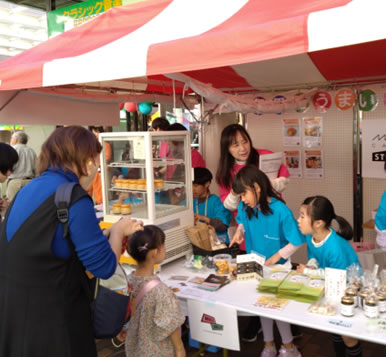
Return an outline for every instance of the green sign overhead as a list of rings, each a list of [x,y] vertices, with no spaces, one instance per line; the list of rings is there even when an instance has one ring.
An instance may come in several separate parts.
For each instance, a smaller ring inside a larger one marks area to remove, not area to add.
[[[374,111],[378,104],[378,99],[376,93],[370,89],[364,89],[366,90],[362,90],[359,92],[358,105],[360,110],[365,111]]]
[[[48,33],[49,37],[57,35],[82,24],[98,16],[113,7],[131,4],[139,2],[144,0],[89,0],[52,11],[47,13]]]

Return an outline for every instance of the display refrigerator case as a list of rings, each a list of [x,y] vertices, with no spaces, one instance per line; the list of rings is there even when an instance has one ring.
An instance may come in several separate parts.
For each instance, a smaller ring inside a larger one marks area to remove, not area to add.
[[[101,175],[103,191],[103,199],[104,221],[113,223],[126,215],[143,221],[145,225],[153,224],[163,229],[166,235],[166,258],[164,262],[168,262],[183,256],[191,251],[191,245],[185,230],[194,224],[193,208],[190,133],[177,131],[175,132],[132,132],[104,133],[99,136],[103,148],[101,156]]]

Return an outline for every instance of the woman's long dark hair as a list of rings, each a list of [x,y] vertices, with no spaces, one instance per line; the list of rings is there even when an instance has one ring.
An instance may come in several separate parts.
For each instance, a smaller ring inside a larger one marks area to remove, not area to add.
[[[334,208],[332,204],[326,197],[322,196],[313,196],[305,199],[302,205],[307,206],[307,213],[311,219],[311,225],[314,221],[321,220],[325,223],[326,228],[329,228],[333,219],[335,219],[339,226],[339,230],[337,233],[344,238],[348,240],[352,239],[353,235],[353,230],[351,226],[347,220],[342,217],[335,214]]]
[[[256,201],[263,215],[268,215],[273,213],[269,205],[269,198],[275,198],[285,203],[284,201],[277,192],[272,186],[270,181],[268,177],[260,170],[254,165],[248,165],[243,168],[238,172],[234,178],[232,183],[232,187],[233,191],[237,194],[241,194],[245,192],[250,188],[255,194]],[[244,204],[249,220],[254,215],[258,218],[258,211]],[[260,187],[260,198],[261,199],[257,200],[257,195],[254,184],[257,183]]]
[[[251,148],[249,156],[247,160],[247,165],[254,165],[258,168],[259,159],[259,155],[256,149],[252,146],[252,141],[248,133],[244,127],[238,124],[231,124],[223,129],[221,136],[220,147],[220,159],[218,168],[216,174],[216,182],[226,187],[230,187],[232,183],[231,170],[235,162],[234,157],[230,154],[229,149],[230,145],[235,141],[236,134],[239,132],[245,140],[249,141]]]

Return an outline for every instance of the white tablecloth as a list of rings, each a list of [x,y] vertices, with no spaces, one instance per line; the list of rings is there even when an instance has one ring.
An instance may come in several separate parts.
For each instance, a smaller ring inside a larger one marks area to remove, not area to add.
[[[208,269],[204,272],[195,271],[184,267],[184,258],[162,266],[160,277],[167,285],[179,288],[180,291],[175,294],[179,297],[182,312],[187,316],[187,299],[198,299],[210,303],[221,304],[235,308],[239,315],[257,315],[279,320],[302,326],[347,336],[386,345],[386,333],[372,333],[367,331],[366,326],[368,319],[364,316],[363,311],[358,308],[355,309],[355,317],[347,318],[338,313],[334,316],[328,316],[309,313],[307,310],[311,304],[292,301],[281,311],[275,311],[254,306],[254,304],[261,295],[268,295],[257,292],[257,281],[234,281],[215,292],[208,292],[198,288],[192,283],[185,281],[169,279],[173,276],[187,276],[190,278],[197,276],[205,277],[214,272]],[[386,321],[386,314],[381,315]]]

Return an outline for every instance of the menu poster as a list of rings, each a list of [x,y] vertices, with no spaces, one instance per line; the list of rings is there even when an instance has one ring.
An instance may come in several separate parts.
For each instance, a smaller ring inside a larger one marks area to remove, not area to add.
[[[240,347],[238,330],[237,309],[228,306],[193,299],[188,299],[189,322],[191,337],[197,341],[227,349],[240,351]]]
[[[322,141],[322,117],[313,117],[311,118],[303,118],[303,146],[306,147],[310,148],[315,147],[321,147]]]
[[[297,118],[293,119],[283,119],[283,142],[284,146],[288,147],[300,146],[301,142],[300,135],[300,120]]]
[[[324,179],[323,160],[322,150],[304,150],[304,178],[309,179]]]
[[[283,154],[282,152],[278,152],[276,153],[260,155],[259,158],[259,169],[265,173],[268,177],[268,178],[272,180],[278,177],[278,173],[279,169],[283,162]]]
[[[346,286],[346,270],[337,269],[329,268],[325,268],[325,297],[330,298],[337,300],[341,298],[345,294]]]
[[[285,164],[289,171],[291,179],[292,178],[302,178],[302,174],[301,155],[301,151],[299,150],[287,150],[289,151],[284,151],[285,163]]]

